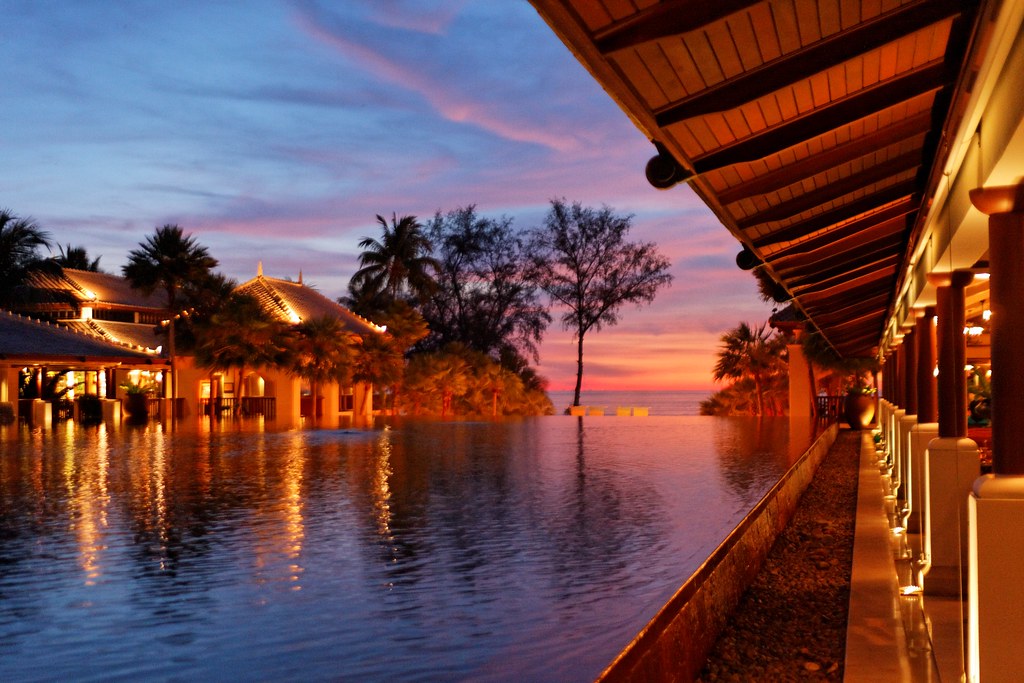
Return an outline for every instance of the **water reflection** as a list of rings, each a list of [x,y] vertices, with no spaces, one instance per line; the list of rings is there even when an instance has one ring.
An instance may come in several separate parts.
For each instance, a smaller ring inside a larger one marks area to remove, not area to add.
[[[778,478],[797,451],[784,425],[683,417],[640,420],[549,418],[491,423],[398,422],[378,432],[241,430],[221,427],[172,431],[158,423],[124,429],[0,430],[0,657],[10,678],[156,677],[203,678],[330,678],[592,680]]]

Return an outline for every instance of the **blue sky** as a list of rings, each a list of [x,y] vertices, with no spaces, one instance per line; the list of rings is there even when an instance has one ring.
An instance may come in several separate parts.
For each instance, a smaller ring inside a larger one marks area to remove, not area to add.
[[[378,235],[375,214],[430,216],[473,203],[484,216],[510,216],[520,229],[539,224],[551,198],[561,197],[634,215],[633,239],[655,242],[672,261],[676,282],[647,309],[624,309],[621,324],[587,337],[584,388],[708,388],[718,335],[742,321],[762,322],[771,310],[758,299],[753,278],[733,264],[739,245],[687,187],[657,192],[644,181],[643,169],[654,148],[576,61],[526,0],[405,0],[285,1],[1,0],[0,46],[0,206],[35,219],[59,243],[85,246],[105,270],[118,273],[127,253],[159,225],[176,222],[210,249],[225,274],[243,281],[255,275],[258,260],[271,277],[302,277],[331,298],[340,296],[357,264],[359,237]],[[576,346],[556,321],[546,335],[539,367],[555,389],[572,387]]]

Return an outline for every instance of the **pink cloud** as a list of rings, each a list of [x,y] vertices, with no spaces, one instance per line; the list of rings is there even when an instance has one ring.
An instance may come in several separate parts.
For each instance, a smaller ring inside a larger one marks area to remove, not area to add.
[[[552,133],[542,128],[494,114],[487,106],[454,91],[449,83],[437,81],[414,69],[401,64],[382,53],[342,35],[319,22],[311,13],[301,13],[297,15],[298,26],[312,38],[334,49],[379,78],[421,96],[443,119],[456,123],[470,124],[510,141],[533,143],[558,151],[569,152],[577,146],[577,142],[572,136]]]

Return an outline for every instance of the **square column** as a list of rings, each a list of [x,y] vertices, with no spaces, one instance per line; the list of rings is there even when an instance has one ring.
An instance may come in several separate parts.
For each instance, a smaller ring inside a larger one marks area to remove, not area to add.
[[[1024,627],[1024,522],[1024,354],[1020,350],[1024,329],[1024,184],[1010,186],[973,189],[969,195],[974,206],[989,216],[989,254],[992,321],[992,421],[993,473],[977,479],[970,500],[970,554],[968,676],[970,681],[1017,681],[1024,670],[1024,650],[1019,646]]]

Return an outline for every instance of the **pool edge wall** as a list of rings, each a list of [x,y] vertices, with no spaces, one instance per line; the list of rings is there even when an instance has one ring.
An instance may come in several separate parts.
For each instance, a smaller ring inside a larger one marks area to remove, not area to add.
[[[816,437],[806,451],[618,656],[598,678],[600,683],[632,682],[692,681],[696,678],[724,626],[746,589],[757,575],[776,538],[790,521],[801,497],[838,434],[839,424],[832,424]]]

